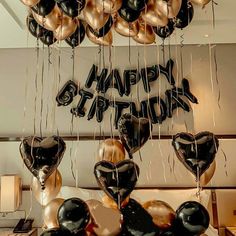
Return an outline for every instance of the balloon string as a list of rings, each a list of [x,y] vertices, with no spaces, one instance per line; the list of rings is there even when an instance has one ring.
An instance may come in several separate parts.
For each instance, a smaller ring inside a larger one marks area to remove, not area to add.
[[[23,138],[25,133],[26,121],[27,102],[29,82],[29,54],[27,54],[27,60],[26,75],[25,80],[24,97],[25,99],[24,100],[23,117],[23,121],[22,136],[22,140]],[[27,30],[27,50],[29,47],[29,30]],[[28,20],[29,22],[29,18],[27,18]]]
[[[183,55],[184,41],[184,36],[183,29],[181,29],[182,34],[180,36],[180,40],[181,38],[180,43],[180,60],[181,74],[181,79],[185,78],[184,77],[183,64]]]
[[[212,48],[210,43],[210,41],[208,45],[209,49],[209,55],[210,63],[209,61],[210,67],[210,76],[211,88],[212,96],[214,99],[214,86],[213,77],[212,62]],[[212,116],[213,124],[214,128],[216,126],[215,117],[215,110],[213,105],[212,107]]]
[[[39,42],[37,38],[36,54],[36,68],[35,83],[35,90],[34,105],[34,135],[36,135],[36,121],[37,105],[37,97],[38,89],[37,82],[38,78],[39,62]]]
[[[223,153],[225,164],[224,165],[225,173],[226,177],[228,177],[228,173],[227,168],[228,170],[227,165],[227,158],[226,154],[222,148],[221,149],[222,154]]]
[[[41,95],[40,110],[40,135],[42,138],[42,130],[43,114],[43,100],[44,84],[44,50],[45,52],[44,43],[43,45],[43,49],[42,64],[41,79]]]
[[[33,205],[33,197],[32,186],[33,178],[31,179],[30,192],[30,206],[27,216],[25,213],[26,217],[25,215],[25,222],[30,216],[32,211]]]
[[[219,80],[218,75],[218,66],[217,59],[216,48],[215,46],[213,53],[215,68],[215,77],[218,88],[218,97],[217,102],[218,100],[218,106],[221,111],[221,104],[220,106],[221,97],[221,93]]]

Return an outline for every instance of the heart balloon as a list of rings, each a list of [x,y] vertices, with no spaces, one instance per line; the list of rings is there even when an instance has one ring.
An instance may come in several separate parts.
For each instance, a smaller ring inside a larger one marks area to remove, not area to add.
[[[148,0],[127,0],[127,6],[132,9],[136,11],[142,11],[145,7],[146,3],[147,5]]]
[[[63,139],[57,136],[54,136],[43,139],[39,137],[34,136],[30,136],[23,139],[20,145],[20,152],[25,165],[30,171],[39,181],[43,190],[45,182],[50,175],[54,172],[60,163],[66,148],[66,144],[64,143]]]
[[[130,160],[125,160],[115,164],[110,162],[105,161],[101,161],[96,164],[94,168],[94,173],[99,186],[108,196],[112,198],[117,202],[118,206],[122,205],[121,204],[132,191],[134,188],[138,179],[139,173],[139,168],[137,164]]]
[[[83,9],[85,6],[85,0],[60,0],[62,1],[57,1],[58,5],[66,15],[72,18],[77,17]]]
[[[122,115],[118,122],[118,129],[120,138],[123,144],[130,156],[130,158],[132,158],[132,154],[139,150],[147,141],[149,138],[151,132],[152,126],[148,118],[137,118],[134,116],[128,113]]]
[[[45,29],[44,33],[42,37],[40,37],[40,41],[44,44],[48,46],[49,46],[56,42],[56,38],[54,36],[53,31],[50,31]]]
[[[40,0],[38,4],[34,5],[31,9],[36,13],[39,15],[44,16],[48,15],[54,8],[56,3],[55,2],[54,0]]]
[[[121,8],[120,8],[118,12],[120,16],[121,17],[127,22],[133,22],[138,19],[140,15],[140,11],[136,11],[130,8],[125,4],[123,4]]]
[[[34,37],[38,38],[42,37],[45,31],[43,27],[38,24],[32,15],[28,15],[30,16],[27,16],[27,20],[26,21],[27,27],[29,31]]]
[[[209,225],[209,220],[210,220],[208,212],[200,203],[193,201],[188,201],[184,203],[177,209],[176,213],[176,217],[175,228],[178,236],[179,235],[187,236],[192,235],[200,235],[204,233],[207,229]]]
[[[130,199],[129,203],[123,208],[122,207],[121,212],[123,216],[123,226],[122,224],[123,230],[123,235],[137,236],[137,235],[141,236],[142,235],[155,236],[159,235],[159,231],[158,229],[153,222],[152,219],[151,215],[136,201],[134,199]]]
[[[153,27],[154,32],[160,37],[163,39],[167,38],[168,37],[173,33],[174,29],[174,22],[171,20],[169,20],[167,25],[165,26],[161,26]]]
[[[89,222],[90,218],[89,208],[85,202],[78,198],[72,198],[65,200],[63,204],[60,207],[58,211],[58,215],[57,216],[59,224],[61,228],[69,231],[73,234],[78,234],[85,229]]]
[[[218,149],[219,143],[218,139],[214,135],[214,134],[206,131],[196,134],[198,135],[194,135],[187,133],[182,133],[176,134],[173,138],[172,144],[174,148],[176,154],[179,160],[183,163],[185,167],[193,173],[197,177],[198,175],[200,179],[200,177],[209,167],[214,160]]]

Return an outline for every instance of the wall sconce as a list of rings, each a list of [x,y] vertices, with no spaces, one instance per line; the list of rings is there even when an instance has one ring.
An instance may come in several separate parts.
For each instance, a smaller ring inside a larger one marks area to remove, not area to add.
[[[0,212],[5,213],[11,212],[15,212],[19,207],[21,203],[21,179],[19,176],[15,175],[3,175],[5,176],[1,176],[1,185],[0,204]]]

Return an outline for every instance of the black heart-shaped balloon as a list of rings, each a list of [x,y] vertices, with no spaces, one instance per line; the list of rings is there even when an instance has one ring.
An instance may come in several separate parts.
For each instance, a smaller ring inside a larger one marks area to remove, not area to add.
[[[218,149],[219,143],[218,139],[214,135],[214,134],[206,131],[205,132],[201,132],[195,135],[188,133],[182,133],[176,134],[173,138],[172,144],[174,148],[176,154],[179,160],[183,163],[185,167],[193,173],[196,177],[199,176],[199,177],[208,169],[210,165],[214,160]]]
[[[131,159],[132,158],[132,154],[139,150],[147,141],[149,139],[152,127],[152,125],[149,120],[150,119],[144,118],[138,118],[128,113],[124,113],[120,118],[118,122],[118,129],[120,138],[125,148],[129,154]]]
[[[176,235],[191,236],[195,236],[203,234],[207,229],[209,225],[209,220],[210,220],[208,212],[204,206],[203,206],[199,203],[195,201],[189,201],[185,202],[177,209],[176,214],[176,219],[174,227],[176,232]]]
[[[94,173],[99,186],[108,196],[115,200],[118,204],[119,205],[127,198],[134,188],[138,179],[139,173],[139,168],[137,164],[130,160],[125,160],[115,164],[107,161],[101,161],[96,164],[94,168]]]
[[[40,37],[40,41],[44,44],[48,46],[49,46],[56,42],[56,38],[54,36],[53,31],[50,31],[45,29],[42,37]]]
[[[23,139],[20,145],[20,152],[25,165],[30,171],[39,181],[43,189],[45,182],[49,176],[53,173],[60,163],[66,148],[65,141],[64,143],[63,139],[57,136],[54,136],[43,139],[39,137],[34,136],[30,136]]]
[[[61,1],[57,1],[58,5],[64,13],[68,16],[73,18],[78,16],[85,6],[85,0],[63,0]]]
[[[159,231],[158,229],[153,222],[152,216],[136,201],[134,199],[130,199],[128,203],[126,204],[124,208],[120,209],[123,216],[122,232],[121,235],[124,236],[122,235],[128,236],[126,235],[135,236],[142,236],[146,235],[151,236],[157,236],[159,235]]]
[[[167,25],[165,26],[161,26],[153,27],[154,32],[160,37],[164,39],[170,36],[174,31],[174,22],[171,20],[169,20]]]
[[[82,200],[78,198],[71,198],[66,200],[65,200],[61,206],[60,207],[58,211],[57,219],[61,228],[67,230],[74,235],[80,235],[88,224],[90,219],[90,214],[89,209],[86,203]]]
[[[53,9],[54,8],[56,3],[55,2],[54,0],[40,0],[40,2],[31,8],[33,11],[39,15],[44,16],[48,15]]]
[[[45,29],[36,22],[32,15],[28,15],[26,21],[27,27],[29,31],[34,37],[39,38],[43,36],[45,32]]]

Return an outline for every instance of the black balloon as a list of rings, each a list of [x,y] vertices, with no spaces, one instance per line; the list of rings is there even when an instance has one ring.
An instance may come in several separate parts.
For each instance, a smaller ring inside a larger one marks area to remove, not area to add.
[[[158,229],[153,222],[152,219],[151,215],[136,201],[134,199],[130,199],[127,205],[121,209],[121,212],[123,216],[122,232],[121,235],[138,236],[142,236],[146,235],[151,236],[157,236],[159,235],[159,231]]]
[[[39,235],[42,236],[72,236],[70,232],[66,230],[63,230],[59,228],[58,229],[56,228],[54,229],[52,229],[45,231],[41,234]]]
[[[49,46],[56,42],[56,38],[54,36],[53,32],[45,29],[44,33],[42,37],[40,37],[40,41],[44,44],[48,46]]]
[[[175,229],[177,233],[177,235],[190,236],[199,236],[204,233],[207,229],[209,225],[209,220],[210,220],[208,212],[205,207],[200,204],[200,203],[193,201],[189,201],[184,203],[177,209],[176,214]]]
[[[73,234],[77,234],[82,232],[88,224],[90,219],[90,214],[89,209],[86,203],[80,199],[78,198],[72,198],[65,200],[63,204],[60,207],[58,211],[58,221],[61,228],[69,231]]]
[[[82,43],[85,37],[85,29],[82,23],[80,23],[75,32],[69,37],[65,39],[65,42],[73,48],[77,47],[78,46]]]
[[[206,131],[205,132],[201,132],[195,135],[188,133],[180,133],[176,134],[173,138],[172,144],[174,148],[176,154],[179,160],[183,163],[185,167],[193,173],[196,177],[198,176],[200,177],[209,167],[214,160],[218,149],[219,143],[218,139],[214,135],[214,134]]]
[[[62,88],[58,93],[56,99],[58,107],[59,106],[67,106],[72,102],[74,97],[77,95],[78,87],[78,86],[74,81],[70,80],[62,87]]]
[[[140,11],[136,11],[123,4],[123,5],[119,10],[118,12],[121,17],[126,21],[128,22],[132,22],[138,19],[140,15]]]
[[[127,6],[132,9],[136,11],[142,11],[144,9],[146,4],[147,4],[148,0],[128,0],[127,2]]]
[[[169,231],[165,231],[160,234],[160,236],[178,236],[177,233],[176,235],[174,231],[167,230]],[[182,236],[182,235],[181,234],[181,236]]]
[[[40,0],[40,2],[31,8],[33,11],[39,15],[44,16],[48,15],[53,9],[54,8],[56,3],[55,2],[54,0]]]
[[[182,0],[182,3],[181,8],[177,16],[176,15],[175,23],[175,27],[180,28],[184,28],[189,25],[190,22],[192,21],[194,13],[194,9],[192,3],[188,0]]]
[[[29,31],[34,37],[38,38],[42,37],[45,31],[45,29],[36,22],[32,15],[31,15],[27,16],[26,24],[27,22],[27,27]]]
[[[112,16],[110,16],[104,26],[98,30],[94,30],[90,25],[88,25],[89,29],[95,36],[99,38],[105,36],[110,30],[113,24],[113,21]]]
[[[137,164],[130,160],[125,160],[115,164],[107,161],[101,161],[96,164],[94,168],[94,173],[99,186],[107,195],[116,201],[118,205],[122,205],[120,204],[127,198],[134,188],[138,179],[139,173],[139,168]]]
[[[154,32],[160,37],[164,39],[170,36],[174,31],[174,22],[171,20],[169,20],[167,25],[162,27],[161,26],[153,27]]]
[[[120,138],[125,148],[129,154],[131,159],[132,158],[132,154],[139,150],[142,146],[146,143],[150,136],[152,126],[150,123],[149,119],[145,118],[137,118],[134,116],[130,114],[127,113],[122,115],[118,122],[118,129]]]
[[[64,13],[68,16],[73,18],[78,16],[85,6],[85,0],[57,0],[58,4],[58,5]]]
[[[56,169],[60,163],[63,157],[66,148],[66,144],[64,143],[63,139],[57,136],[54,136],[43,139],[39,137],[34,136],[30,136],[23,139],[20,145],[20,152],[23,160],[26,166],[34,176],[38,179],[41,184],[42,188],[44,188],[44,184],[47,179]]]

